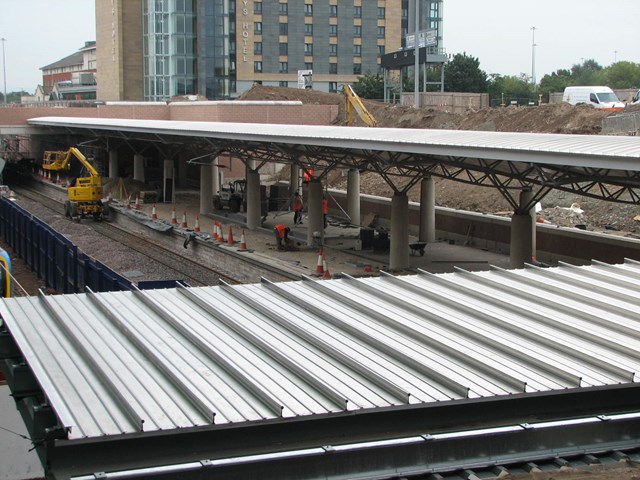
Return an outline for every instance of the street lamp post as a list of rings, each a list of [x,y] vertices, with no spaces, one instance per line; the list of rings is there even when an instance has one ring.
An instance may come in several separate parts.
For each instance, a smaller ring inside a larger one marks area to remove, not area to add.
[[[535,33],[536,27],[534,26],[530,29],[532,29],[532,83],[535,87],[536,83],[535,64],[535,46],[536,48],[535,39]]]
[[[5,45],[6,39],[1,37],[0,41],[2,42],[2,48],[3,70],[3,81],[4,91],[4,103],[7,104],[6,81],[6,72],[5,51]]]

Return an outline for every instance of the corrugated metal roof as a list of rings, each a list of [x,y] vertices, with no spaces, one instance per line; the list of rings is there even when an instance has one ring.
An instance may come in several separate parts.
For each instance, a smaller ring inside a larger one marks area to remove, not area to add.
[[[379,278],[312,280],[275,284],[265,280],[261,284],[2,299],[0,313],[63,425],[69,429],[69,439],[134,432],[164,430],[211,424],[228,424],[414,404],[627,383],[636,381],[640,365],[640,263],[629,261],[621,265],[594,264],[586,267],[529,268],[472,273],[461,270],[451,274],[421,274],[397,277],[386,274]]]
[[[540,163],[551,165],[574,166],[637,171],[640,157],[640,138],[634,137],[500,132],[354,127],[310,125],[259,124],[214,122],[147,120],[60,117],[29,118],[29,124],[38,125],[68,127],[186,136],[197,136],[254,142],[315,145],[340,149],[386,151],[457,157]]]

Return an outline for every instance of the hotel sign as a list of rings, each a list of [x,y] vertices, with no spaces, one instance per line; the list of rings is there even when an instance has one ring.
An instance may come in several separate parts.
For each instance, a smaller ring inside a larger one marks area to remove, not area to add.
[[[236,3],[241,5],[240,11],[241,15],[240,23],[241,27],[240,32],[241,37],[240,40],[240,49],[239,53],[243,62],[248,62],[248,55],[250,51],[250,42],[249,42],[251,31],[253,27],[252,16],[252,5],[250,0],[241,0]]]

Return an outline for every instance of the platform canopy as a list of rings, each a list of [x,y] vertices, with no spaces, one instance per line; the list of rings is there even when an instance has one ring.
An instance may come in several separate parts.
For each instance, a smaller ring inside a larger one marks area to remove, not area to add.
[[[528,207],[538,202],[552,188],[616,202],[640,203],[640,138],[634,137],[473,131],[272,124],[59,117],[41,117],[28,120],[30,125],[44,127],[56,132],[65,131],[73,134],[155,144],[167,155],[176,152],[193,151],[194,158],[209,150],[213,157],[223,153],[248,161],[291,163],[313,168],[316,176],[336,167],[378,172],[395,192],[407,191],[423,176],[436,176],[467,183],[496,187],[515,209],[520,207],[519,192],[524,186],[535,190]],[[397,182],[397,177],[411,177],[413,181]]]
[[[136,469],[180,469],[189,462],[195,471],[208,465],[245,466],[249,455],[254,475],[262,461],[317,459],[312,469],[326,467],[327,446],[356,454],[365,447],[344,447],[367,442],[394,472],[399,460],[383,448],[383,444],[409,438],[423,443],[429,435],[525,424],[543,420],[560,422],[591,416],[628,414],[638,411],[640,358],[640,263],[629,261],[620,265],[568,266],[470,273],[428,274],[323,280],[307,278],[295,282],[155,290],[14,298],[0,301],[2,323],[16,347],[2,349],[8,366],[26,363],[40,391],[34,393],[17,380],[20,369],[6,368],[15,399],[38,398],[55,413],[47,434],[58,436],[39,447],[55,478]],[[627,429],[596,421],[630,442]],[[555,432],[554,437],[582,449],[575,438],[569,439]]]

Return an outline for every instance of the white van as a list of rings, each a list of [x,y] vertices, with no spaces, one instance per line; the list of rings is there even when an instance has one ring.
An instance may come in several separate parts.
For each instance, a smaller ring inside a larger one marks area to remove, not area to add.
[[[611,110],[621,110],[625,108],[625,104],[619,100],[615,93],[608,86],[572,86],[564,88],[563,101],[572,105],[581,104],[589,104],[598,109]]]

